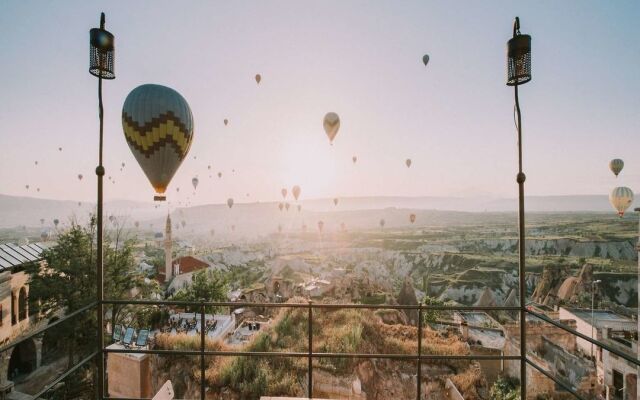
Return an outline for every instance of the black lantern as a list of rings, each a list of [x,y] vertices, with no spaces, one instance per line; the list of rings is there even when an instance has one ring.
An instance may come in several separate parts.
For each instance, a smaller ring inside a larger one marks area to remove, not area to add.
[[[531,35],[520,34],[520,26],[519,19],[517,16],[514,21],[513,32],[513,37],[507,42],[507,74],[507,86],[514,86],[526,83],[531,80]]]
[[[89,71],[92,75],[106,79],[115,79],[114,68],[114,36],[108,31],[104,29],[105,21],[105,16],[102,12],[100,22],[100,28],[94,28],[90,30],[90,66]]]

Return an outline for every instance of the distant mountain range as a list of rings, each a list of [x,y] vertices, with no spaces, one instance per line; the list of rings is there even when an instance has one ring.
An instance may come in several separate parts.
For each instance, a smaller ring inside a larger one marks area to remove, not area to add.
[[[290,224],[296,214],[296,219],[310,218],[308,223],[323,215],[328,220],[349,219],[352,225],[361,218],[370,222],[372,212],[378,210],[377,214],[390,216],[394,209],[400,212],[404,221],[409,210],[415,210],[418,215],[429,211],[445,211],[481,213],[488,212],[513,212],[517,210],[517,198],[463,197],[378,197],[360,197],[340,198],[337,207],[333,203],[333,199],[312,199],[299,202],[303,210],[299,215],[292,200],[290,211],[280,212],[277,207],[278,202],[254,203],[238,203],[229,211],[225,205],[219,204],[203,205],[177,209],[172,214],[178,213],[177,218],[191,221],[197,226],[205,230],[206,221],[216,221],[220,224],[241,225],[241,221],[250,220],[255,224],[265,224],[271,226],[283,223],[283,215],[290,215],[285,222]],[[40,218],[45,220],[43,226],[51,226],[56,217],[63,224],[75,218],[81,221],[86,221],[95,208],[95,203],[91,203],[12,196],[0,194],[0,228],[8,228],[23,225],[34,227],[41,226]],[[569,195],[567,196],[531,196],[526,198],[526,212],[612,212],[606,195]],[[164,206],[155,208],[155,204],[123,200],[105,202],[105,216],[114,215],[131,223],[135,221],[158,224],[156,230],[161,226],[166,210]]]

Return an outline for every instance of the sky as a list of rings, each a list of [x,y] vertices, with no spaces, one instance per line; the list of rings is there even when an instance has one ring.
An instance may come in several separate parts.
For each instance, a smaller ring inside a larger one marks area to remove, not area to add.
[[[184,96],[192,110],[196,127],[191,150],[167,190],[171,202],[220,203],[232,196],[238,202],[279,200],[281,187],[302,186],[302,198],[362,196],[517,196],[516,132],[513,121],[513,89],[506,86],[506,41],[511,37],[513,17],[520,16],[522,32],[532,35],[533,80],[520,88],[527,195],[606,194],[620,184],[639,190],[640,106],[639,1],[464,1],[115,1],[75,1],[53,2],[4,0],[0,4],[0,194],[91,201],[95,198],[98,132],[97,79],[88,73],[88,30],[98,25],[101,10],[107,14],[107,29],[116,36],[116,80],[104,82],[106,176],[105,198],[151,201],[154,193],[125,141],[121,124],[121,109],[127,94],[140,84],[155,83],[172,87]],[[341,127],[332,147],[323,130],[322,118],[330,110],[341,115]],[[610,158],[624,158],[625,168],[617,180],[607,168]],[[190,186],[194,175],[201,181],[194,196]],[[430,64],[423,66],[422,55],[430,54]],[[256,73],[263,75],[259,86],[254,79]],[[404,165],[407,157],[414,161],[409,169]]]

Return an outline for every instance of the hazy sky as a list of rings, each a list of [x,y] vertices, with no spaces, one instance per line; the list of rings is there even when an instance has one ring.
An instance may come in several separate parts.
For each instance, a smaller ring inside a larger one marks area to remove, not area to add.
[[[533,81],[521,87],[527,194],[605,194],[621,183],[639,191],[640,66],[640,2],[636,1],[361,1],[85,1],[1,1],[0,8],[0,193],[62,199],[94,200],[98,132],[96,79],[88,73],[88,30],[98,25],[100,10],[107,13],[107,29],[116,35],[116,80],[104,83],[105,117],[105,166],[115,185],[106,180],[106,198],[150,200],[154,193],[126,144],[120,123],[121,107],[128,92],[142,83],[164,84],[178,90],[190,103],[196,124],[192,150],[168,189],[169,198],[175,201],[193,197],[189,182],[195,174],[201,178],[194,203],[278,199],[280,188],[300,184],[303,198],[378,195],[465,196],[469,195],[516,196],[516,139],[513,121],[513,90],[505,85],[505,45],[512,32],[512,17],[520,15],[523,32],[533,36]],[[334,146],[330,146],[322,127],[322,118],[327,111],[336,111],[343,121]],[[625,159],[625,170],[616,181],[606,164],[613,156]],[[420,59],[426,52],[432,58],[427,68]],[[253,78],[257,72],[264,78],[258,87]],[[405,158],[414,160],[410,170],[404,165]]]

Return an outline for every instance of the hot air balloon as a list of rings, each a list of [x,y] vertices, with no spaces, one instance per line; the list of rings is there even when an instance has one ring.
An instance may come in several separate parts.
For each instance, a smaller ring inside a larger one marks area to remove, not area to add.
[[[357,161],[357,156],[353,156],[352,158],[352,162],[355,164]]]
[[[281,233],[282,231],[282,225],[278,225],[278,232]]]
[[[290,207],[290,204],[289,203],[285,203],[285,207],[286,211],[288,211]]]
[[[62,147],[60,147],[57,149],[61,152],[62,151]]]
[[[430,58],[428,54],[425,54],[422,59],[424,65],[427,66],[428,63]]]
[[[609,167],[610,169],[615,175],[617,177],[619,173],[620,173],[624,166],[624,164],[623,160],[619,159],[614,159],[609,162]]]
[[[260,84],[261,80],[261,76],[260,74],[256,74],[255,76],[255,80],[257,84]]]
[[[180,190],[180,188],[178,187],[176,187],[176,192],[179,192]]]
[[[208,165],[208,170],[212,169],[211,168],[211,165]]]
[[[409,215],[409,219],[412,224],[414,223],[416,219],[416,215],[412,213],[412,214]]]
[[[301,210],[301,205],[297,205],[297,209],[299,213]]]
[[[337,206],[339,200],[338,198],[334,198],[333,200],[334,206]]]
[[[111,215],[108,217],[109,221],[113,223],[115,219],[114,215]]]
[[[125,167],[125,163],[123,161],[121,164],[122,169],[123,168]]]
[[[334,112],[329,112],[324,116],[323,125],[325,132],[329,139],[332,145],[334,139],[337,134],[340,127],[340,119],[338,115]]]
[[[35,165],[38,165],[38,161],[35,161]]]
[[[59,223],[59,220],[58,219],[54,219],[53,222],[55,227],[57,227]]]
[[[215,235],[215,230],[213,229],[210,230],[210,235],[213,236]]]
[[[224,119],[224,121],[223,121],[225,126],[227,126],[229,121],[227,120],[229,119]]]
[[[82,204],[81,202],[78,202],[78,203],[79,208]]]
[[[131,150],[157,194],[153,200],[166,200],[164,193],[175,173],[189,151],[193,137],[193,118],[191,110],[187,102],[179,93],[172,89],[161,85],[147,84],[137,87],[129,93],[124,104],[122,114],[122,121],[125,137]]]
[[[231,230],[234,231],[235,231],[235,227],[236,229],[235,225],[231,225]]]
[[[134,223],[135,228],[138,228],[139,227],[139,223],[140,222],[136,221]]]
[[[406,159],[405,163],[408,169],[410,167],[412,163],[411,159]]]
[[[181,222],[181,226],[184,228],[186,225],[186,221],[182,220]]]
[[[40,219],[41,225],[45,224],[44,223],[45,219],[43,218]]]
[[[221,172],[217,172],[219,173],[217,174],[220,179],[222,175],[222,173]]]
[[[283,198],[286,198],[287,194],[288,193],[286,188],[282,188],[281,190],[281,194]]]
[[[79,180],[82,180],[83,179],[83,175],[82,174],[78,174],[78,176],[77,176]]]
[[[24,186],[26,187],[25,188],[28,190],[30,186],[28,184]]]
[[[321,232],[323,231],[324,223],[323,221],[318,221],[318,225],[317,223],[319,231]]]
[[[35,189],[38,191],[36,192],[40,192],[40,188]]]
[[[282,202],[278,204],[278,207],[280,211],[283,211],[284,205]]]
[[[194,190],[197,189],[198,183],[199,183],[199,179],[197,177],[193,177],[195,178],[192,178],[192,184],[194,188]]]
[[[613,208],[617,210],[619,216],[622,217],[633,201],[634,195],[632,190],[627,187],[617,187],[612,190],[609,196],[609,200]]]
[[[48,232],[43,230],[41,233],[41,237],[40,235],[42,241],[46,241],[47,240],[49,236]]]
[[[295,200],[297,201],[301,192],[301,188],[297,185],[294,185],[292,189],[292,193],[294,197]]]
[[[234,203],[234,202],[233,198],[228,198],[227,200],[227,204],[230,209],[233,207]]]

